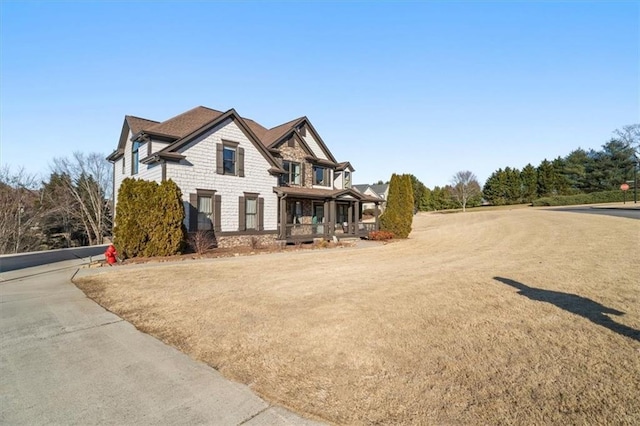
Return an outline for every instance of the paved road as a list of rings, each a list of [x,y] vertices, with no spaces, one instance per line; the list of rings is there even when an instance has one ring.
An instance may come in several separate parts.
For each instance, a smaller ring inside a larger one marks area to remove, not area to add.
[[[608,215],[612,216],[629,218],[634,219],[640,219],[640,209],[636,208],[630,208],[626,209],[617,207],[617,208],[600,207],[584,206],[578,206],[574,207],[565,207],[549,209],[551,211],[559,211],[579,213],[593,214]]]
[[[107,245],[101,245],[99,246],[81,247],[65,249],[53,250],[12,255],[4,255],[0,256],[0,273],[15,270],[48,264],[61,261],[78,259],[101,255],[105,252]]]
[[[272,406],[257,396],[246,386],[226,380],[215,370],[194,360],[150,336],[136,330],[132,325],[104,309],[86,297],[69,281],[81,260],[0,274],[0,424],[116,424],[120,425],[163,424],[270,425],[315,424],[279,407]]]

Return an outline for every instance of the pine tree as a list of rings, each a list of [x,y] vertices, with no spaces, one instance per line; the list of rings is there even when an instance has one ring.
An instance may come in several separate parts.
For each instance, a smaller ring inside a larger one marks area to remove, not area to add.
[[[522,201],[529,203],[537,198],[537,172],[535,167],[531,164],[527,164],[520,173],[520,179],[522,186]]]

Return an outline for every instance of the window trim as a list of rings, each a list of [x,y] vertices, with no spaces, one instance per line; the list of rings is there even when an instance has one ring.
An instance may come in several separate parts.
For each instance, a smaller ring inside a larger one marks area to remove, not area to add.
[[[280,186],[302,186],[302,163],[294,161],[288,160],[283,160],[283,168],[286,173],[282,175],[282,180],[281,178]],[[298,172],[297,176],[298,178],[298,182],[296,183],[294,178],[296,175],[293,174],[293,168],[291,166],[298,166]]]
[[[350,188],[352,187],[351,180],[352,176],[351,175],[351,171],[347,170],[346,169],[343,173],[343,186],[346,190],[346,188]],[[347,178],[348,175],[348,180]]]
[[[229,175],[233,176],[237,175],[237,148],[227,144],[223,144],[223,175]],[[233,157],[231,161],[227,159],[225,154],[228,152],[233,152]],[[227,162],[232,161],[232,171],[227,171]]]
[[[202,189],[196,189],[195,192],[189,193],[189,203],[190,207],[189,218],[189,232],[198,232],[198,198],[202,196],[205,197],[211,197],[212,203],[212,216],[211,220],[212,224],[212,228],[210,231],[217,233],[221,231],[221,196],[216,190]]]
[[[239,142],[224,140],[224,138],[221,142],[216,144],[216,174],[231,176],[245,177],[244,162],[244,148],[240,146]],[[233,173],[226,171],[225,164],[229,162],[224,157],[227,150],[231,150],[234,151],[233,167],[234,167]]]
[[[258,222],[259,212],[258,194],[253,194],[245,193],[244,200],[245,206],[244,213],[245,217],[244,222],[245,223],[244,230],[253,230],[257,231],[259,226]],[[250,228],[247,226],[248,220],[250,214],[248,211],[248,205],[249,201],[253,201],[255,204],[255,213],[251,214],[253,218],[254,227]]]
[[[208,193],[198,192],[196,195],[196,208],[197,214],[196,231],[210,231],[214,229],[214,201],[215,203],[214,193]],[[200,215],[205,213],[200,211],[200,199],[208,198],[210,201],[211,210],[209,213],[210,217],[209,218],[209,227],[206,229],[202,229],[200,225],[201,225]]]
[[[330,170],[328,167],[317,165],[313,165],[312,172],[313,179],[312,180],[314,186],[331,187],[331,175]],[[323,183],[317,183],[317,170],[322,168],[323,172]]]
[[[249,234],[264,231],[264,199],[259,193],[251,192],[244,192],[242,196],[239,197],[238,214],[238,232]],[[254,225],[256,227],[248,228],[247,225],[247,218],[249,214],[247,209],[249,201],[255,201]]]
[[[139,151],[141,143],[137,141],[133,141],[131,155],[131,175],[135,175],[139,173]]]

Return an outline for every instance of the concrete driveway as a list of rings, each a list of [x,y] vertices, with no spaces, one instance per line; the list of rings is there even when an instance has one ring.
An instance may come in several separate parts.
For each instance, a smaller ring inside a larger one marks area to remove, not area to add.
[[[77,269],[78,261],[70,261],[0,274],[0,424],[178,424],[255,425],[319,424],[299,417],[282,408],[272,406],[251,392],[247,386],[226,380],[215,370],[137,330],[130,324],[88,299],[69,281]]]

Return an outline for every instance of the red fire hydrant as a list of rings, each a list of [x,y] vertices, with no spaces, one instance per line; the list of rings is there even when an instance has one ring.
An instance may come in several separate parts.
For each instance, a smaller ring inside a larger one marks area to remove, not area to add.
[[[116,255],[117,255],[114,245],[109,245],[104,254],[106,259],[107,263],[111,266],[116,263],[117,263]]]

